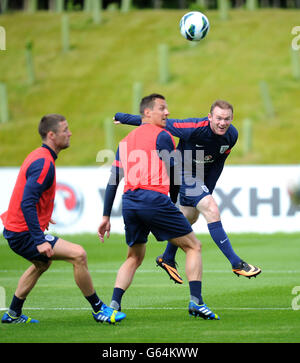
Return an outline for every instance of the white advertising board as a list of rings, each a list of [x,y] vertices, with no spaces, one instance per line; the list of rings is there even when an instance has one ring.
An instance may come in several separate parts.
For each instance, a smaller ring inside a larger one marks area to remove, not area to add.
[[[300,176],[300,167],[295,165],[287,166],[226,166],[216,186],[214,196],[220,208],[223,226],[227,232],[258,232],[262,233],[285,232],[293,232],[300,231],[300,208],[292,205],[288,196],[287,187],[289,182]],[[97,229],[102,217],[104,195],[110,172],[110,168],[98,167],[57,167],[57,188],[53,218],[57,223],[48,229],[55,234],[69,234],[89,232],[97,234]],[[7,209],[19,168],[0,168],[0,214]],[[121,198],[124,184],[120,184],[116,197],[111,218],[112,228],[112,233],[125,233],[121,211]],[[196,233],[207,233],[206,221],[201,216],[193,228]],[[4,228],[0,221],[0,232]]]

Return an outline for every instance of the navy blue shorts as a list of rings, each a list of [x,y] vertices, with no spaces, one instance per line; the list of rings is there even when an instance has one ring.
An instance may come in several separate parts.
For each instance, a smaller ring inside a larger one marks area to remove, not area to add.
[[[3,235],[7,240],[10,247],[15,253],[21,256],[30,261],[36,260],[38,261],[47,262],[50,260],[47,256],[40,254],[31,236],[30,232],[12,232],[5,229],[4,228]],[[45,242],[51,243],[52,249],[59,238],[46,233],[45,238]]]
[[[129,209],[123,209],[123,216],[125,227],[126,242],[130,247],[138,243],[146,243],[150,232],[153,234],[158,241],[165,241],[174,238],[186,235],[192,232],[191,225],[178,208],[170,201],[165,206],[154,209],[149,208]]]
[[[210,193],[208,189],[204,184],[200,182],[195,188],[195,186],[191,187],[190,186],[182,185],[180,187],[179,198],[179,202],[181,206],[185,206],[196,207],[200,200],[202,199],[208,195],[210,195]]]

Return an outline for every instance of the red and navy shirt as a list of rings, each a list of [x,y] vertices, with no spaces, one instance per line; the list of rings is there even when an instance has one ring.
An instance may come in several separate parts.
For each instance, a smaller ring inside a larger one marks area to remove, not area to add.
[[[44,231],[48,226],[53,211],[56,185],[55,165],[55,161],[57,157],[56,153],[50,148],[44,144],[29,154],[24,161],[20,169],[7,211],[1,215],[7,238],[12,238],[18,233],[29,231],[36,245],[41,244],[45,242]]]
[[[200,163],[204,168],[204,184],[208,187],[210,194],[214,190],[216,183],[222,172],[226,160],[238,138],[238,130],[231,124],[227,131],[224,135],[216,135],[211,129],[208,117],[201,118],[173,119],[167,119],[166,128],[173,136],[180,138],[177,148],[183,156],[188,149],[191,153],[191,157],[187,159],[191,163],[191,167],[184,165],[185,160],[182,156],[182,185],[184,190],[188,173],[193,178]],[[124,113],[115,113],[115,120],[119,121],[124,124],[136,125],[137,126],[141,124],[141,116],[137,115],[132,115]],[[203,151],[203,157],[200,161],[197,157],[197,150]]]
[[[123,209],[150,208],[155,208],[166,203],[166,197],[174,183],[173,178],[173,171],[175,155],[170,157],[176,148],[175,142],[171,134],[163,128],[150,124],[144,124],[140,127],[132,131],[120,142],[112,168],[111,172],[111,176],[106,189],[103,215],[110,216],[113,203],[119,182],[124,177],[125,182],[122,207]]]

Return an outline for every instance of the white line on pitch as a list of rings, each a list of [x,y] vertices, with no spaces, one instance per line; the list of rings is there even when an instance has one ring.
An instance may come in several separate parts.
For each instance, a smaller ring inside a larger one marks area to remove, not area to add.
[[[266,273],[278,273],[299,274],[300,270],[264,270],[261,272]],[[119,269],[90,269],[89,271],[92,273],[117,273]],[[157,269],[140,269],[142,270],[137,270],[137,273],[154,273],[161,272],[161,270]],[[231,271],[229,270],[205,270],[204,268],[203,273],[226,273]],[[47,275],[49,272],[56,273],[62,273],[67,272],[70,270],[64,269],[51,269],[51,268],[47,271]],[[3,270],[0,270],[0,273],[14,273],[23,272],[23,270],[12,269],[8,270],[9,269]]]
[[[216,307],[213,309],[226,310],[279,310],[291,310],[292,312],[292,308],[288,307],[257,307],[259,308],[251,307],[237,307],[239,308],[231,307]],[[91,310],[91,308],[87,308],[81,307],[83,308],[57,307],[40,308],[38,307],[27,307],[23,309],[26,310],[47,311],[68,311],[77,310],[82,311]],[[186,310],[186,307],[129,307],[124,310]],[[9,308],[0,308],[0,311],[5,311]]]

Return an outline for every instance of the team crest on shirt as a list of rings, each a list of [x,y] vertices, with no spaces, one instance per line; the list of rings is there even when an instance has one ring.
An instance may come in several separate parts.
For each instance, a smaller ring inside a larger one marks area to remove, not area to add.
[[[202,185],[201,187],[204,192],[209,193],[209,190],[206,185]]]
[[[220,154],[226,153],[224,152],[226,151],[229,149],[229,145],[222,145],[220,148]]]
[[[47,241],[49,242],[54,241],[55,237],[49,234],[45,235],[46,242]]]

